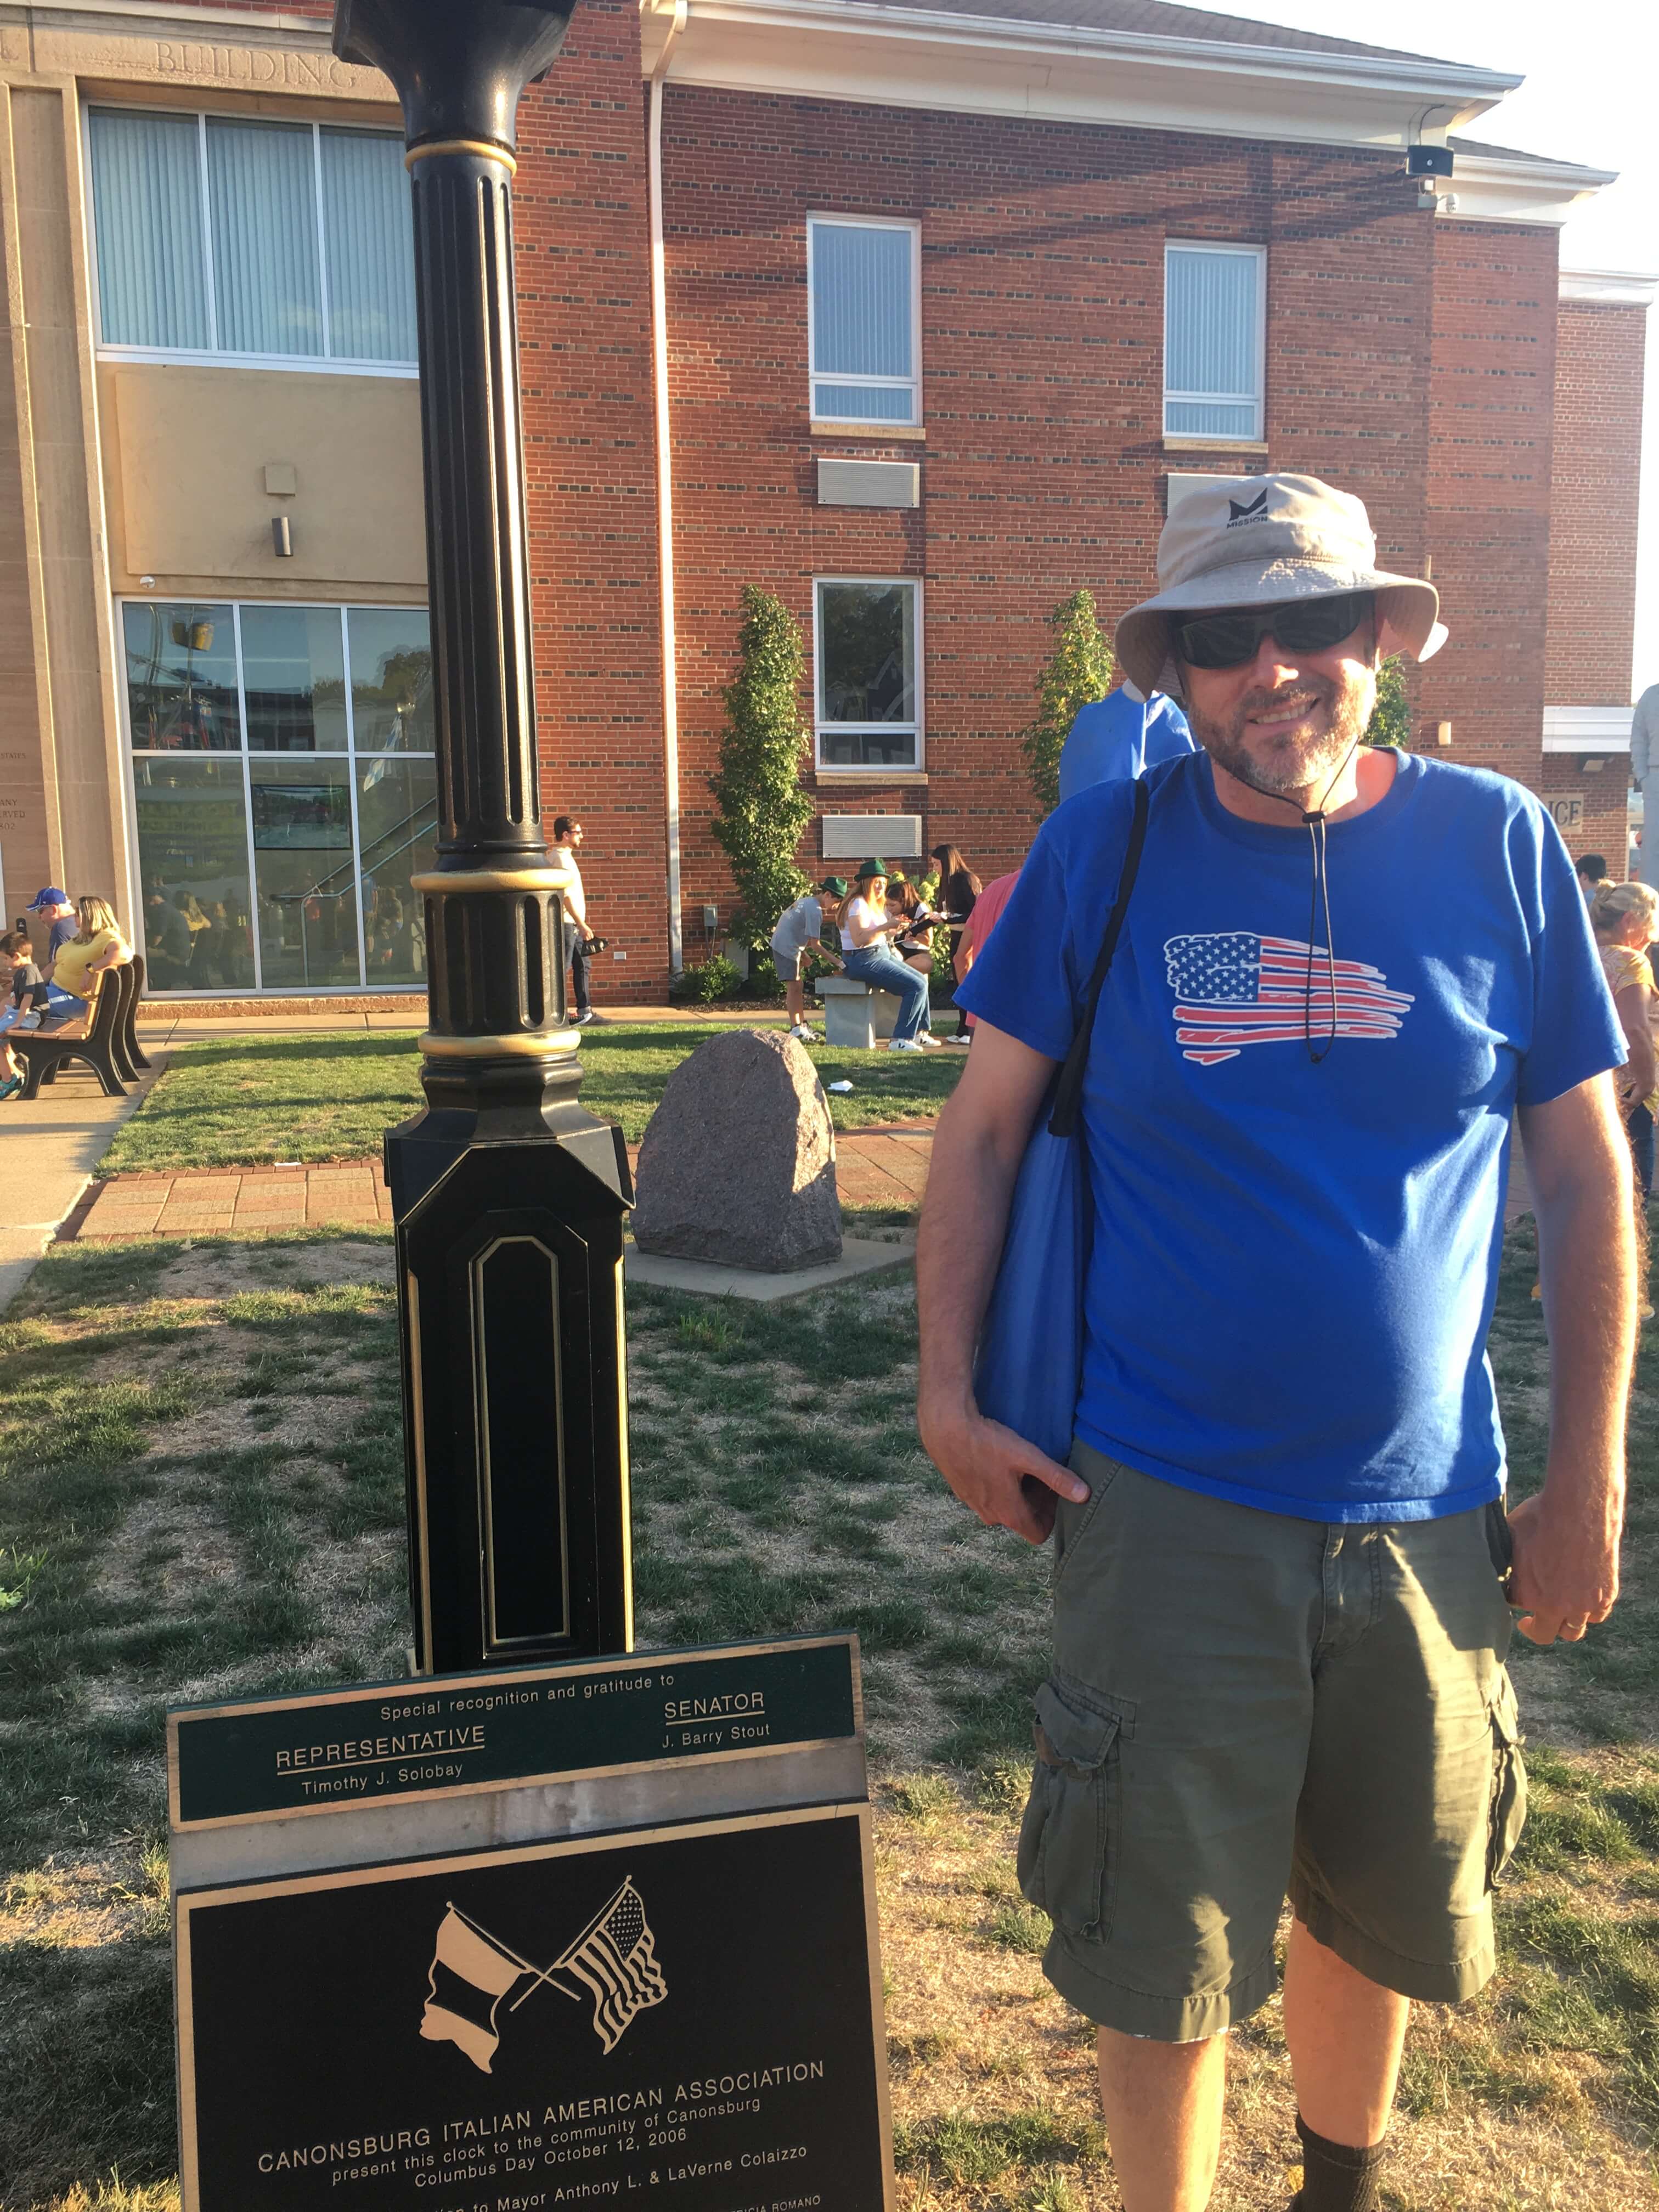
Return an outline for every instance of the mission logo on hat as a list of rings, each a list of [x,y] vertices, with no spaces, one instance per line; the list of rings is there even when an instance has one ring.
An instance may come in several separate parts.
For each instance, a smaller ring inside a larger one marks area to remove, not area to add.
[[[1377,568],[1376,538],[1363,501],[1308,475],[1273,474],[1243,477],[1214,477],[1174,501],[1160,536],[1158,557],[1159,593],[1127,612],[1115,627],[1115,655],[1125,676],[1144,693],[1158,689],[1180,696],[1179,677],[1170,653],[1172,619],[1190,613],[1257,609],[1302,599],[1363,592],[1375,593],[1382,654],[1406,652],[1420,662],[1439,649],[1448,634],[1437,618],[1439,596],[1432,584]]]

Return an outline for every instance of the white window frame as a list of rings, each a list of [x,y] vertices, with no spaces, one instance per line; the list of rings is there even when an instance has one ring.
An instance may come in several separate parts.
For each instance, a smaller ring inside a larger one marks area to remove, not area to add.
[[[1236,449],[1241,442],[1257,444],[1264,440],[1267,247],[1202,239],[1167,239],[1164,248],[1164,362],[1163,437]],[[1171,429],[1169,412],[1172,404],[1241,405],[1248,403],[1246,394],[1178,392],[1169,385],[1170,288],[1168,276],[1171,253],[1194,251],[1254,258],[1259,265],[1255,299],[1254,416],[1251,430],[1236,435]]]
[[[925,764],[924,638],[923,580],[908,575],[829,574],[812,578],[812,670],[815,769],[829,776],[846,775],[898,781],[921,771]],[[914,690],[915,714],[913,721],[846,722],[827,720],[823,714],[822,587],[848,585],[908,588],[914,593],[913,635],[915,649]],[[824,736],[901,736],[908,733],[913,738],[914,758],[910,763],[890,763],[826,761],[823,757]]]
[[[204,278],[210,328],[218,333],[205,131],[210,119],[267,122],[311,129],[313,140],[313,185],[324,343],[329,344],[331,335],[321,180],[320,131],[325,127],[362,131],[402,141],[399,131],[354,122],[326,125],[310,116],[190,107],[167,107],[99,98],[80,102],[86,260],[95,357],[110,362],[217,366],[317,374],[419,379],[419,362],[334,358],[325,351],[317,355],[264,354],[207,349],[147,347],[103,342],[89,116],[93,110],[181,116],[198,119]]]
[[[362,857],[358,815],[357,762],[380,758],[435,762],[436,751],[357,745],[350,667],[350,615],[355,611],[425,612],[430,621],[429,603],[315,599],[252,599],[210,593],[166,594],[155,592],[115,593],[112,599],[112,637],[123,744],[122,793],[128,855],[128,908],[139,932],[143,929],[142,858],[139,847],[136,781],[129,765],[136,760],[178,758],[173,749],[137,748],[133,744],[131,691],[126,675],[125,611],[126,605],[150,606],[161,604],[228,605],[231,609],[235,643],[240,747],[192,753],[187,757],[240,766],[250,891],[257,880],[251,797],[251,766],[255,760],[331,759],[346,761],[354,859],[360,884]],[[269,606],[332,611],[340,617],[346,676],[344,691],[346,742],[343,747],[319,748],[310,756],[249,748],[241,626],[243,610]],[[255,928],[252,947],[255,996],[327,996],[360,994],[369,988],[418,998],[427,988],[422,983],[264,984],[259,933]],[[169,1002],[226,995],[223,986],[204,992],[170,991],[149,994]],[[356,914],[359,975],[368,977],[361,896]]]
[[[809,212],[806,221],[809,419],[814,422],[842,422],[854,420],[878,437],[883,429],[915,428],[922,425],[921,285],[921,224],[918,221],[845,213]],[[817,368],[814,254],[814,227],[820,224],[847,228],[906,231],[910,235],[909,277],[913,374],[908,378],[839,374]],[[874,390],[908,390],[911,395],[911,412],[907,418],[884,418],[866,422],[860,418],[818,416],[813,399],[818,382],[833,382]]]

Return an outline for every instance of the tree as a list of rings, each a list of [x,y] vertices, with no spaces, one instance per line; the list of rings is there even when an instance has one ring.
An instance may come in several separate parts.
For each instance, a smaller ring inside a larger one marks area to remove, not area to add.
[[[1411,735],[1411,714],[1404,678],[1404,661],[1400,655],[1392,655],[1383,660],[1378,672],[1376,706],[1364,734],[1364,743],[1409,749]]]
[[[1092,593],[1082,588],[1054,607],[1048,621],[1055,642],[1039,680],[1037,717],[1020,735],[1033,790],[1046,813],[1058,804],[1060,753],[1079,708],[1104,697],[1111,684],[1114,667],[1112,653],[1100,629]]]
[[[742,909],[741,938],[752,949],[765,947],[782,911],[809,888],[793,855],[812,816],[811,800],[799,789],[799,767],[809,740],[799,705],[805,659],[800,627],[777,597],[749,585],[742,592],[745,616],[739,638],[739,671],[723,695],[727,718],[720,744],[718,769],[708,781],[720,811],[712,825],[714,837],[726,854]]]

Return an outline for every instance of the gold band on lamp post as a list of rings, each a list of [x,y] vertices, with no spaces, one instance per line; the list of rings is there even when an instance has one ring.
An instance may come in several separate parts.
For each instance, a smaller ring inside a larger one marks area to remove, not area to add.
[[[563,1029],[480,1035],[449,1035],[429,1031],[420,1036],[418,1048],[423,1055],[436,1059],[483,1059],[549,1057],[576,1049],[581,1041],[574,1029]]]
[[[574,881],[574,872],[549,865],[499,869],[462,869],[424,872],[410,877],[411,888],[421,896],[496,892],[555,892],[567,890]]]
[[[412,171],[416,162],[425,158],[449,155],[473,155],[504,165],[510,177],[516,174],[517,162],[514,155],[503,148],[486,141],[463,138],[425,142],[406,150],[404,160],[406,169]]]

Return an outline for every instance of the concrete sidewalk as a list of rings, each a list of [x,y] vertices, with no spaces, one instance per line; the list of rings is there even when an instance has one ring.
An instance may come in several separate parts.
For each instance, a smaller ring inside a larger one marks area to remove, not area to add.
[[[417,997],[406,1010],[356,1010],[252,1012],[198,1012],[186,1002],[144,1001],[137,1018],[142,1042],[178,1043],[246,1035],[395,1031],[419,1032],[427,1027],[426,1001]],[[781,1005],[758,1002],[743,1006],[691,1006],[658,1005],[608,1008],[595,1016],[593,1030],[617,1024],[660,1024],[717,1028],[729,1024],[781,1028],[785,1018]]]
[[[24,1285],[61,1224],[77,1209],[118,1126],[135,1111],[165,1066],[165,1054],[145,1039],[152,1066],[125,1098],[106,1098],[90,1073],[73,1066],[64,1069],[35,1101],[0,1103],[0,1313]]]

